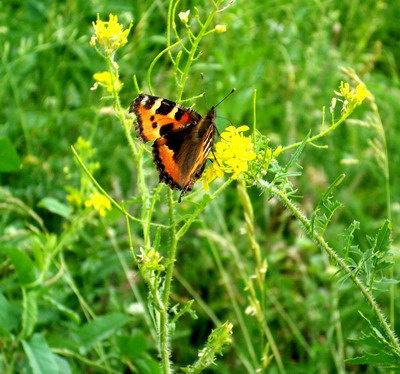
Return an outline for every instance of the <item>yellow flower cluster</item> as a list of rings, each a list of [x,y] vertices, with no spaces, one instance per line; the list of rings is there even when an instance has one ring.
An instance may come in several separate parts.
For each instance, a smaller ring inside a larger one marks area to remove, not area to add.
[[[268,148],[259,152],[257,156],[257,159],[259,163],[263,166],[263,169],[266,175],[270,162],[277,158],[280,154],[282,150],[282,146],[280,145],[274,150]]]
[[[160,253],[152,249],[146,252],[141,248],[141,254],[139,255],[138,256],[143,267],[143,271],[162,271],[164,270],[164,266],[162,263],[163,258],[160,254]]]
[[[103,195],[99,193],[92,193],[89,200],[85,201],[85,206],[88,207],[93,207],[101,216],[105,216],[107,210],[111,210],[111,203],[109,199]]]
[[[90,45],[94,47],[97,43],[103,47],[104,51],[108,54],[114,54],[120,47],[124,46],[127,42],[127,37],[131,29],[132,23],[127,30],[123,30],[123,25],[118,23],[118,16],[111,14],[109,16],[109,21],[102,21],[98,13],[96,23],[93,22],[93,25],[95,32],[90,41]]]
[[[349,83],[346,83],[342,81],[339,87],[340,91],[340,95],[343,96],[349,106],[353,106],[354,107],[359,105],[364,101],[366,97],[370,97],[372,96],[368,90],[363,85],[359,84],[355,89],[351,89],[349,85]]]
[[[122,88],[123,84],[115,75],[116,74],[112,74],[109,72],[103,72],[99,73],[95,73],[93,76],[99,86],[105,87],[108,92],[113,92],[113,84],[115,85],[115,89],[117,92]],[[95,86],[93,89],[97,88]]]
[[[208,191],[209,189],[209,185],[214,179],[223,177],[224,173],[232,174],[232,179],[237,179],[241,173],[248,171],[248,162],[256,158],[250,136],[247,137],[243,135],[243,132],[249,130],[248,126],[241,126],[237,128],[229,125],[221,135],[221,141],[215,145],[215,150],[210,157],[213,161],[212,165],[204,171],[202,178],[204,184],[204,188]]]

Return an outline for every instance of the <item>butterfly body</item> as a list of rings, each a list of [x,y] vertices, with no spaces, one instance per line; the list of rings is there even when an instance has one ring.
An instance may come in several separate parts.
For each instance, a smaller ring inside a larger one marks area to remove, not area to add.
[[[181,190],[179,201],[187,192],[191,190],[196,181],[200,178],[204,170],[209,152],[211,151],[215,140],[216,131],[215,122],[216,112],[213,106],[204,117],[191,109],[163,98],[144,94],[140,94],[131,104],[130,109],[136,116],[135,128],[138,138],[145,142],[154,140],[152,152],[154,163],[159,173],[160,181],[169,185],[171,189]]]

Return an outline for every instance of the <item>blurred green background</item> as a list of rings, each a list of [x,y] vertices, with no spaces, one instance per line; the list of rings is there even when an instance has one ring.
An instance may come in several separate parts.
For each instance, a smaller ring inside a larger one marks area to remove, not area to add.
[[[0,173],[0,248],[17,248],[36,262],[39,252],[58,250],[45,276],[47,280],[36,289],[37,318],[32,331],[25,331],[25,341],[41,335],[57,355],[57,364],[65,373],[104,372],[111,369],[121,372],[157,373],[157,353],[138,294],[145,300],[146,290],[135,270],[128,247],[124,219],[114,210],[104,218],[94,215],[84,218],[74,211],[63,214],[42,201],[50,197],[68,208],[66,197],[71,188],[79,189],[81,174],[69,148],[81,136],[92,143],[95,153],[90,160],[100,166],[94,176],[117,201],[128,200],[136,194],[134,164],[121,127],[109,111],[100,91],[91,91],[94,73],[106,70],[103,62],[89,44],[97,12],[105,20],[111,12],[126,26],[133,22],[128,44],[117,53],[123,87],[121,94],[122,104],[127,108],[136,94],[131,77],[135,74],[142,90],[146,92],[146,72],[153,58],[164,48],[168,5],[167,1],[92,1],[0,0],[1,86],[0,137],[9,137],[21,160],[21,168],[13,172]],[[238,91],[218,108],[218,114],[229,119],[237,126],[252,123],[252,94],[257,89],[257,128],[270,138],[272,146],[287,145],[303,139],[309,131],[319,132],[324,105],[328,123],[330,101],[342,80],[349,80],[340,72],[340,66],[353,68],[375,97],[386,133],[391,176],[393,247],[396,260],[398,251],[397,229],[400,211],[399,197],[400,99],[399,65],[400,55],[399,1],[248,0],[237,2],[216,16],[215,23],[227,25],[227,33],[209,35],[201,45],[202,57],[192,68],[184,97],[199,95],[205,90],[199,72],[205,73],[208,105],[216,103],[235,86]],[[341,359],[359,356],[362,348],[347,339],[358,337],[366,325],[356,311],[369,314],[363,299],[346,283],[337,283],[327,258],[306,238],[293,218],[274,200],[252,187],[249,191],[254,206],[257,239],[268,261],[266,317],[288,373],[380,372],[375,366],[344,365]],[[182,318],[172,342],[174,362],[181,366],[191,363],[217,320],[231,320],[234,325],[234,344],[208,373],[251,373],[243,362],[252,361],[251,349],[244,338],[226,288],[226,272],[237,306],[253,340],[255,355],[260,356],[264,349],[254,317],[246,314],[247,297],[237,269],[243,267],[250,274],[254,265],[243,230],[244,220],[234,183],[220,198],[212,203],[180,244],[177,263],[178,281],[174,282],[174,301],[183,302],[196,296],[201,298],[214,315],[214,320],[198,302],[195,307],[200,319]],[[355,237],[361,247],[367,245],[366,235],[373,235],[388,215],[383,174],[368,141],[376,138],[376,131],[349,121],[319,143],[329,145],[328,149],[307,148],[300,158],[304,174],[295,181],[302,209],[310,214],[321,194],[339,174],[346,173],[345,179],[336,191],[336,196],[344,205],[326,233],[333,247],[341,249],[341,233],[354,219],[362,223]],[[23,328],[21,279],[5,250],[0,252],[0,292],[4,314],[0,313],[1,372],[31,372],[25,348],[15,343]],[[165,55],[155,67],[152,84],[156,95],[174,100],[176,91],[171,63]],[[100,325],[83,329],[89,318],[85,302],[96,317],[122,315],[131,317],[115,324],[115,329],[91,342],[87,336],[99,331]],[[211,9],[210,1],[180,1],[177,12],[197,7],[204,18]],[[367,104],[357,109],[352,119],[366,119],[370,112]],[[149,160],[146,164],[146,176],[156,184],[158,177]],[[196,110],[204,114],[208,109],[203,98],[196,101]],[[141,244],[141,230],[133,228],[135,250]],[[383,306],[388,306],[387,288],[377,295]],[[229,125],[228,121],[220,119],[216,122],[220,130]],[[181,205],[181,214],[189,213],[190,206]],[[278,372],[273,360],[268,372]],[[82,357],[91,362],[101,362],[102,368],[86,362]],[[21,317],[10,323],[10,313]],[[165,212],[160,204],[160,222]],[[62,354],[64,348],[75,354]]]

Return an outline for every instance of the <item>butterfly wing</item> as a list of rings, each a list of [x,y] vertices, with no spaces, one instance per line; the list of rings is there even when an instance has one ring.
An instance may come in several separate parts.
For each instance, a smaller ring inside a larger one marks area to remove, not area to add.
[[[215,115],[215,110],[213,109],[197,124],[191,124],[182,127],[175,131],[170,132],[162,137],[156,140],[153,145],[153,154],[154,162],[160,174],[160,182],[166,183],[173,189],[182,190],[179,201],[184,194],[192,189],[195,182],[200,178],[205,167],[208,155],[212,148],[214,143],[216,130],[214,123]]]
[[[194,124],[199,123],[202,117],[198,113],[191,109],[163,98],[144,94],[140,94],[136,99],[131,102],[130,109],[136,116],[135,128],[138,137],[144,142],[157,139],[169,133],[189,124]]]

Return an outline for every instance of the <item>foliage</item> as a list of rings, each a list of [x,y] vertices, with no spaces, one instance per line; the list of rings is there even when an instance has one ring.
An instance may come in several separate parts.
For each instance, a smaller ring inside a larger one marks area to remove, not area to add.
[[[299,0],[274,2],[185,1],[153,2],[56,2],[44,1],[0,2],[2,24],[0,32],[3,113],[0,119],[0,371],[6,373],[48,373],[113,372],[165,373],[174,372],[256,373],[385,372],[400,367],[400,348],[396,333],[398,255],[399,181],[396,177],[399,163],[399,104],[397,3],[384,1],[308,3]],[[132,131],[133,116],[128,114],[129,103],[141,90],[181,102],[204,114],[234,87],[238,90],[218,107],[217,125],[221,133],[202,182],[178,204],[177,195],[159,182],[147,147],[139,143]]]

